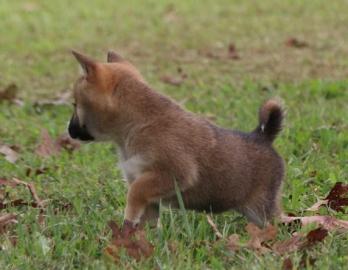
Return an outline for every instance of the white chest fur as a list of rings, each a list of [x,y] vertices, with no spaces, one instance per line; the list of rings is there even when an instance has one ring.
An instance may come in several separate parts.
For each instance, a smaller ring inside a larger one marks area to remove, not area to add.
[[[131,183],[143,173],[145,169],[148,164],[140,155],[134,155],[127,159],[124,159],[120,154],[120,159],[119,166],[122,171],[123,174],[128,183]]]

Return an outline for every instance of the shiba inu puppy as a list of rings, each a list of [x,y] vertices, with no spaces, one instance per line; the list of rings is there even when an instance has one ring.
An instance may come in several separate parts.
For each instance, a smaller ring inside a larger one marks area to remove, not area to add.
[[[283,160],[272,147],[272,143],[281,130],[283,115],[283,111],[279,103],[272,99],[265,102],[260,108],[258,125],[250,134],[219,127],[205,119],[185,110],[169,98],[153,90],[134,66],[114,52],[108,52],[106,63],[98,62],[73,50],[73,54],[84,70],[84,75],[77,79],[74,88],[75,109],[68,128],[70,137],[87,141],[110,141],[118,144],[120,166],[129,185],[125,215],[125,225],[131,226],[157,219],[160,201],[173,207],[178,207],[176,186],[180,191],[186,208],[201,211],[221,212],[233,209],[245,215],[249,221],[261,226],[280,213],[280,193],[284,171]]]

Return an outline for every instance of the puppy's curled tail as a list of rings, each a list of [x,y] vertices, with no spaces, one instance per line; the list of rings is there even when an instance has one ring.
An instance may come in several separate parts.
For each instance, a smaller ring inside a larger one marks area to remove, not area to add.
[[[259,124],[254,133],[255,133],[266,141],[272,143],[278,134],[281,130],[284,116],[284,111],[280,101],[276,99],[269,99],[262,105],[259,111]]]

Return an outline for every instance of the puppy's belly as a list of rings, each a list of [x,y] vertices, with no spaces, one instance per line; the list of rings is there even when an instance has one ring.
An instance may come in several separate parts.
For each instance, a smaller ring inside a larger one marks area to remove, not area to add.
[[[181,194],[182,196],[185,208],[190,210],[210,212],[219,213],[230,210],[236,207],[237,203],[230,199],[220,198],[214,198],[206,194],[202,193],[198,190],[193,189],[184,192]],[[175,208],[179,208],[179,204],[178,200],[177,195],[172,196],[163,200],[163,205]]]
[[[124,177],[127,181],[129,183],[131,183],[143,173],[144,169],[148,164],[143,157],[139,155],[135,155],[126,160],[122,158],[119,163],[119,166],[122,172]]]

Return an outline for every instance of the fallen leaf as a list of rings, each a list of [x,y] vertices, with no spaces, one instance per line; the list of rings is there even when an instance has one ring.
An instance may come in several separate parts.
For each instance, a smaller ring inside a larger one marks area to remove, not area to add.
[[[67,151],[71,152],[79,148],[80,147],[80,143],[76,140],[72,139],[69,135],[65,133],[61,135],[55,140],[51,137],[46,129],[43,129],[41,133],[41,143],[37,146],[36,150],[36,154],[42,157],[48,157],[53,155],[57,155],[63,149],[67,150]]]
[[[291,238],[284,240],[275,242],[272,247],[272,250],[279,255],[283,255],[284,254],[293,252],[299,249],[305,242],[303,235],[300,234],[296,234],[291,237]]]
[[[229,236],[227,240],[227,247],[230,251],[235,252],[239,250],[242,246],[240,243],[240,238],[238,234],[233,234]]]
[[[283,255],[289,253],[294,252],[298,250],[303,250],[311,247],[316,244],[320,242],[328,235],[328,231],[325,229],[321,227],[318,228],[311,231],[305,236],[303,234],[299,233],[294,234],[291,238],[284,240],[275,242],[272,247],[272,251],[279,255]]]
[[[45,129],[44,128],[41,132],[41,142],[36,149],[36,154],[42,157],[47,157],[58,154],[60,150],[57,146],[55,142],[49,134],[47,130]]]
[[[171,241],[167,243],[169,251],[173,253],[177,253],[179,245],[178,241],[174,241],[176,240],[172,241]]]
[[[285,259],[284,259],[282,267],[283,270],[292,270],[293,268],[293,264],[290,258],[289,257]]]
[[[175,86],[179,86],[183,83],[185,79],[181,76],[179,77],[175,77],[167,75],[165,75],[160,78],[162,82]]]
[[[289,47],[300,48],[304,48],[310,46],[305,41],[297,40],[299,39],[293,37],[286,40],[285,45]]]
[[[32,183],[28,183],[23,181],[16,178],[14,178],[10,180],[4,179],[0,179],[0,185],[7,186],[15,188],[16,186],[21,185],[25,186],[30,192],[32,197],[34,200],[34,202],[28,202],[21,199],[12,200],[12,201],[4,203],[2,200],[0,203],[0,210],[12,207],[25,206],[29,206],[40,209],[40,212],[38,218],[38,223],[41,225],[45,224],[44,223],[44,208],[47,204],[49,200],[41,200],[38,195],[36,191],[35,187]],[[2,230],[1,223],[0,221],[0,230]]]
[[[61,135],[56,139],[56,144],[58,148],[62,148],[70,152],[71,152],[80,148],[81,145],[79,141],[77,140],[72,139],[67,133],[65,133]]]
[[[152,244],[146,240],[145,234],[145,230],[137,229],[131,230],[125,229],[121,230],[115,222],[112,221],[108,223],[112,231],[112,238],[111,242],[105,249],[105,253],[112,257],[115,263],[119,262],[119,255],[122,249],[126,250],[127,255],[133,258],[138,261],[142,258],[146,258],[150,257],[153,253],[154,248]]]
[[[341,182],[337,182],[334,186],[330,191],[326,198],[322,200],[320,200],[312,206],[309,208],[305,210],[310,211],[318,211],[320,207],[326,205],[332,209],[339,212],[344,212],[343,206],[348,206],[348,197],[344,197],[342,196],[348,195],[348,184],[345,184]]]
[[[5,233],[8,226],[8,225],[12,224],[17,223],[17,215],[12,213],[8,213],[6,214],[0,215],[0,234]]]
[[[311,246],[318,242],[322,241],[328,234],[328,230],[321,227],[318,228],[309,232],[306,237],[307,239],[307,246]]]
[[[262,229],[261,229],[254,224],[252,223],[248,223],[246,227],[246,231],[247,231],[251,238],[247,244],[247,246],[251,249],[259,251],[263,253],[269,250],[269,249],[264,246],[263,243],[267,241],[274,240],[277,234],[277,228],[274,226],[270,224],[266,227]]]
[[[178,16],[174,5],[173,4],[169,4],[165,9],[163,18],[165,22],[170,23],[172,23],[178,20]]]
[[[15,220],[16,220],[17,215],[12,213],[6,213],[8,214],[4,214],[0,216],[0,225],[5,225],[14,221]]]
[[[42,201],[38,196],[35,188],[33,184],[25,182],[16,178],[11,179],[13,180],[1,179],[0,180],[0,185],[10,186],[11,187],[15,187],[19,185],[23,185],[23,186],[27,187],[31,194],[34,199],[36,205],[41,208],[42,207],[45,205],[46,201]],[[15,204],[22,205],[23,201],[16,200],[18,201],[16,202],[15,200]]]
[[[30,206],[34,208],[36,208],[41,207],[35,202],[29,202],[25,201],[22,199],[17,199],[6,203],[0,202],[0,210],[5,209],[12,207],[25,206]]]
[[[342,196],[347,195],[348,195],[348,184],[344,184],[341,182],[337,182],[333,188],[331,190],[325,200],[328,200],[328,206],[333,209],[340,212],[344,212],[342,206],[347,206],[348,204],[348,198],[342,198]]]
[[[11,146],[5,145],[0,145],[0,153],[4,155],[6,160],[10,162],[11,163],[15,163],[19,157],[19,155]]]
[[[32,196],[39,207],[43,207],[44,205],[44,201],[42,201],[38,196],[35,187],[32,183],[28,183],[23,181],[16,178],[13,178],[12,181],[13,181],[21,185],[22,185],[26,186],[29,190]]]
[[[282,225],[287,226],[287,231],[292,234],[298,230],[301,226],[301,221],[299,219],[295,219],[295,220],[288,222],[287,223],[283,222]],[[291,213],[286,214],[291,217],[295,217],[295,214]]]
[[[321,206],[326,205],[327,205],[328,201],[329,200],[320,200],[314,204],[310,207],[305,210],[308,211],[318,211]]]
[[[17,246],[18,238],[16,235],[11,235],[10,237],[9,235],[9,240],[12,245],[13,246],[15,246],[13,247]]]
[[[45,212],[43,209],[40,209],[40,212],[38,216],[38,223],[40,226],[44,226],[45,225],[45,221],[46,217]]]
[[[202,53],[205,57],[213,59],[222,59],[223,57],[222,55],[215,52],[209,51],[205,52],[201,52],[201,55]]]
[[[72,209],[73,209],[73,204],[71,202],[67,201],[63,201],[53,200],[51,204],[55,206],[54,210],[54,214],[57,214],[62,212],[66,212]]]
[[[1,178],[0,179],[0,186],[2,185],[6,186],[15,187],[19,184],[17,183],[7,179]]]
[[[213,221],[210,215],[206,215],[207,219],[207,220],[209,224],[212,228],[214,232],[218,239],[222,239],[223,237],[223,236],[218,229],[216,225]]]
[[[27,2],[23,4],[22,7],[24,11],[31,12],[37,11],[39,8],[38,4],[31,2]]]
[[[0,92],[0,102],[5,100],[8,101],[13,102],[16,98],[18,92],[18,88],[16,84],[12,83],[6,87],[1,91]]]
[[[47,167],[34,168],[28,167],[26,170],[26,176],[29,177],[33,175],[33,176],[37,176],[42,174],[46,174],[50,169]]]
[[[320,225],[325,229],[329,231],[336,230],[344,232],[348,232],[348,221],[344,220],[340,220],[330,216],[307,216],[303,217],[295,216],[288,216],[282,215],[281,218],[282,222],[287,223],[291,222],[295,220],[300,220],[300,221],[303,226],[314,223],[318,225]]]
[[[228,58],[236,60],[240,59],[240,57],[237,51],[236,46],[232,43],[230,43],[228,47]]]
[[[64,105],[70,105],[71,101],[72,92],[70,91],[67,91],[60,93],[58,96],[53,99],[48,99],[36,101],[34,104],[35,107],[55,106]]]

